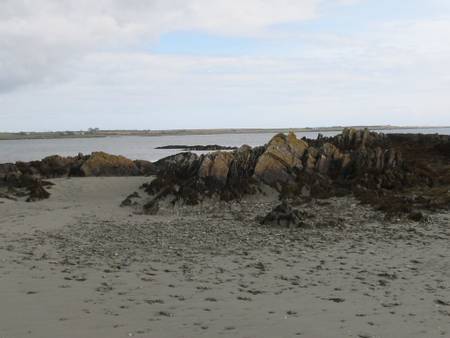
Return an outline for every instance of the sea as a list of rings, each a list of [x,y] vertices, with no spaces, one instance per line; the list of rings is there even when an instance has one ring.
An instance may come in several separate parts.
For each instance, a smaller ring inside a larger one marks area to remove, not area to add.
[[[75,156],[80,153],[87,154],[96,151],[103,151],[111,154],[122,155],[128,158],[154,161],[181,152],[181,150],[168,150],[156,149],[157,147],[169,145],[203,145],[216,144],[226,146],[240,146],[244,144],[252,146],[264,145],[273,137],[273,133],[240,133],[236,134],[195,135],[139,136],[117,136],[94,138],[47,139],[21,140],[0,140],[0,163],[13,163],[17,161],[26,161],[39,160],[50,155]],[[426,128],[422,129],[400,129],[378,130],[376,132],[391,133],[417,133],[450,135],[450,128]],[[305,137],[311,139],[317,138],[319,132],[296,132],[298,138]],[[325,136],[334,136],[340,132],[320,132]]]

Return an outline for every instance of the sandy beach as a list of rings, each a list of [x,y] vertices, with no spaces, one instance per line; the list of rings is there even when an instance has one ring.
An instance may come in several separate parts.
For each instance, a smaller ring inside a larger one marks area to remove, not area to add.
[[[130,208],[119,208],[121,201],[149,179],[144,177],[84,178],[54,179],[50,199],[32,203],[0,199],[0,338],[38,337],[287,337],[448,337],[450,333],[450,214],[434,213],[420,223],[407,220],[385,221],[383,214],[359,203],[351,197],[312,201],[300,207],[317,226],[293,229],[261,226],[254,218],[270,210],[277,202],[270,194],[263,198],[248,197],[238,203],[210,202],[194,207],[163,208],[156,216],[137,214]]]

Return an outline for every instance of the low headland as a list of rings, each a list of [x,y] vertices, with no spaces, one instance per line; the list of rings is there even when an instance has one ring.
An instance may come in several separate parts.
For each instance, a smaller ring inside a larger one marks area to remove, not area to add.
[[[342,132],[345,128],[362,129],[368,129],[372,131],[395,130],[409,130],[432,129],[449,128],[442,126],[438,127],[432,126],[403,126],[381,125],[373,126],[358,126],[346,127],[342,126],[322,127],[283,128],[234,128],[212,129],[182,129],[160,130],[103,130],[96,128],[89,128],[88,130],[70,131],[55,131],[37,132],[33,131],[11,132],[0,132],[0,140],[40,139],[80,138],[92,138],[118,136],[141,136],[146,137],[196,135],[244,134],[266,133],[270,134],[294,132],[318,132],[322,133],[327,132]]]

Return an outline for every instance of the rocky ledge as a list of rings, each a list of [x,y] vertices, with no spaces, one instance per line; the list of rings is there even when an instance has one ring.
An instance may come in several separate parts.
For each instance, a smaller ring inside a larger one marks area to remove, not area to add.
[[[177,150],[190,151],[208,151],[229,150],[235,150],[238,148],[236,147],[228,146],[224,146],[215,144],[213,145],[170,145],[158,147],[154,148],[156,149]]]
[[[148,175],[153,173],[153,166],[150,162],[141,160],[133,161],[122,156],[113,155],[102,152],[95,152],[89,155],[84,155],[80,154],[74,157],[63,157],[56,155],[47,157],[39,161],[9,163],[5,164],[0,164],[0,197],[12,199],[27,196],[27,201],[34,201],[47,198],[51,195],[46,189],[53,184],[44,180],[46,179],[66,177],[115,176],[131,176]]]
[[[417,210],[446,208],[450,207],[450,137],[441,135],[383,134],[371,132],[366,130],[345,129],[342,134],[328,138],[320,136],[315,140],[298,139],[294,133],[275,135],[267,145],[253,148],[245,145],[234,151],[219,151],[202,155],[186,152],[165,158],[153,164],[157,177],[143,187],[150,197],[143,209],[148,213],[157,213],[160,202],[178,203],[196,205],[209,198],[218,198],[225,201],[238,200],[244,196],[263,192],[265,187],[269,187],[278,194],[282,201],[316,198],[323,198],[353,194],[361,201],[372,205],[390,215],[407,214],[418,219]]]

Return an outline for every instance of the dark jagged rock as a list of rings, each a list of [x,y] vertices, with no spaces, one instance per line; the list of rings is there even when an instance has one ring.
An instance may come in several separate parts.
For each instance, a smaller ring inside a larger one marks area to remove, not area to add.
[[[122,201],[121,206],[122,207],[137,205],[137,202],[134,200],[136,199],[138,199],[142,196],[138,195],[140,194],[136,192],[132,194],[128,195],[124,201]]]
[[[293,209],[285,200],[279,205],[272,210],[264,217],[258,219],[261,225],[282,226],[286,227],[299,226],[303,224],[302,220],[304,216],[299,210]]]
[[[158,175],[170,177],[171,176],[181,179],[189,178],[196,174],[200,166],[201,162],[199,156],[193,153],[188,152],[184,152],[171,156],[167,157],[156,162],[154,164],[156,172]]]
[[[248,146],[244,146],[233,152],[216,152],[200,156],[193,153],[182,153],[168,157],[154,163],[157,173],[156,177],[151,183],[144,185],[145,191],[154,197],[143,209],[155,211],[156,202],[170,196],[172,203],[181,201],[189,205],[197,204],[206,197],[217,195],[224,200],[229,200],[242,197],[242,195],[256,192],[256,180],[254,176],[254,170],[258,157],[264,152],[264,147],[252,148]]]
[[[14,172],[18,172],[19,170],[15,164],[10,163],[6,163],[4,164],[0,164],[0,178],[4,178],[5,176]]]
[[[5,192],[0,191],[2,197],[14,200],[24,195],[28,195],[27,201],[35,201],[48,198],[50,195],[44,187],[52,184],[49,182],[43,181],[39,178],[28,174],[22,174],[15,166],[11,165],[6,166],[2,165],[0,176],[0,186]],[[4,168],[8,167],[12,171],[8,172]]]
[[[187,145],[169,145],[165,146],[157,147],[156,149],[178,150],[189,151],[209,151],[228,150],[235,150],[238,148],[236,147],[229,146],[213,145],[195,145],[191,146]]]
[[[139,170],[139,174],[143,176],[148,176],[156,174],[156,170],[154,165],[152,162],[143,160],[135,160],[134,163],[135,165],[138,169]]]
[[[227,180],[225,187],[221,192],[221,198],[227,201],[240,198],[244,195],[253,194],[257,191],[257,181],[254,176],[256,164],[261,154],[265,151],[265,147],[258,147],[252,148],[247,145],[243,145],[233,153],[233,160],[230,165]]]
[[[156,213],[158,203],[167,198],[173,202],[181,201],[188,204],[197,204],[205,198],[216,196],[224,200],[239,199],[244,195],[258,192],[263,185],[268,185],[278,190],[281,198],[314,197],[325,198],[353,193],[362,200],[390,213],[398,209],[405,214],[412,211],[405,197],[411,189],[422,189],[421,195],[427,202],[414,202],[422,208],[448,207],[448,186],[450,185],[450,155],[448,148],[450,136],[385,135],[364,130],[345,129],[342,134],[332,137],[320,137],[315,140],[299,140],[292,132],[288,135],[278,134],[265,146],[256,148],[244,146],[232,152],[217,152],[199,156],[191,153],[184,153],[172,156],[155,163],[157,178],[146,186],[146,190],[153,198],[146,206]],[[439,184],[445,184],[447,190],[438,193],[432,189]]]
[[[422,212],[418,211],[414,211],[409,213],[409,219],[414,220],[412,221],[420,222],[424,220],[425,218],[425,217]]]
[[[87,160],[88,156],[84,156],[80,154],[75,157],[62,157],[58,155],[49,156],[45,158],[40,161],[34,161],[27,163],[21,162],[17,162],[17,165],[22,173],[26,174],[39,176],[45,178],[53,178],[73,176],[77,175],[81,166],[83,162]]]
[[[21,175],[20,171],[16,165],[9,163],[5,163],[7,164],[0,164],[0,187],[10,187],[14,186],[18,184],[18,181]]]
[[[144,205],[144,210],[146,214],[151,215],[156,215],[159,210],[159,203],[158,199],[154,199]]]
[[[29,191],[29,196],[27,200],[27,202],[32,202],[49,198],[50,197],[50,193],[44,188],[43,182],[37,179],[36,179],[31,182],[28,187],[27,187]]]
[[[186,204],[194,205],[198,203],[201,195],[205,193],[206,188],[199,185],[198,173],[203,157],[197,155],[192,153],[187,152],[167,157],[154,163],[157,176],[152,182],[143,186],[146,192],[155,197],[143,207],[147,213],[153,213],[158,204],[158,200],[165,198],[168,196],[173,196],[173,201],[183,200]]]

